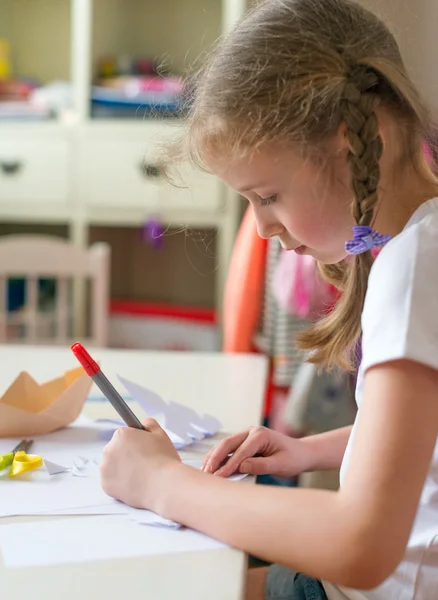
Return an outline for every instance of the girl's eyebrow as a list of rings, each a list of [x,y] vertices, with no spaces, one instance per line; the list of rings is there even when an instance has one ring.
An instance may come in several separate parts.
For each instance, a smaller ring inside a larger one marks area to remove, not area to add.
[[[266,182],[258,182],[256,183],[251,185],[247,184],[242,188],[238,188],[236,191],[240,193],[243,193],[253,191],[258,188],[263,188],[266,186]]]

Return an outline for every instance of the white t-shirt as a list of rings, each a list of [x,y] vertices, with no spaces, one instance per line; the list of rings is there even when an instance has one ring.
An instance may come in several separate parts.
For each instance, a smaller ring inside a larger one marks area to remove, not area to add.
[[[384,362],[405,358],[414,360],[438,370],[438,199],[432,199],[420,206],[401,233],[393,239],[383,248],[372,267],[362,318],[363,339],[362,344],[363,357],[359,372],[356,393],[357,404],[360,411],[363,392],[364,375],[368,368]],[[438,439],[424,486],[416,517],[404,558],[395,571],[382,585],[371,591],[342,590],[327,583],[323,583],[330,600],[438,600],[438,443]],[[341,485],[347,471],[352,442],[355,432],[354,426],[341,468]]]

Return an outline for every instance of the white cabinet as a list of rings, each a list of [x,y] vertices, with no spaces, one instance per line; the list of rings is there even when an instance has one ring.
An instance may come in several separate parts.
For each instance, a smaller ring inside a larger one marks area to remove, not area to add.
[[[156,130],[145,125],[138,128],[134,135],[107,126],[100,126],[100,135],[92,131],[83,135],[79,154],[83,199],[87,207],[122,207],[127,210],[131,208],[145,209],[145,213],[153,211],[164,219],[169,210],[209,211],[213,213],[223,208],[223,187],[217,178],[187,165],[175,168],[171,175],[174,185],[170,185],[168,179],[164,177],[157,160],[156,146],[161,136],[166,139],[164,128]]]
[[[145,144],[140,141],[136,142],[120,140],[98,141],[91,139],[83,148],[80,159],[82,163],[84,200],[88,206],[112,207],[116,206],[123,207],[128,210],[132,207],[158,207],[160,197],[160,186],[151,167],[144,167]]]
[[[67,203],[70,167],[69,162],[69,143],[65,140],[48,140],[43,137],[19,141],[7,137],[0,140],[0,206],[2,202],[29,203],[35,204],[42,203]]]
[[[36,77],[44,84],[57,79],[71,83],[72,89],[72,105],[49,120],[36,123],[24,122],[6,123],[0,119],[0,221],[61,223],[68,226],[72,239],[79,244],[87,244],[90,225],[141,227],[150,216],[158,217],[166,225],[191,228],[206,227],[215,229],[217,234],[216,302],[219,309],[239,216],[238,198],[213,176],[185,165],[179,173],[179,185],[173,188],[165,181],[156,162],[154,151],[156,143],[170,135],[178,135],[177,119],[167,119],[140,112],[130,119],[95,118],[91,100],[92,83],[98,60],[112,54],[130,60],[149,56],[176,75],[187,72],[220,34],[229,29],[245,9],[245,0],[62,0],[0,0],[0,37],[9,40],[14,74]]]

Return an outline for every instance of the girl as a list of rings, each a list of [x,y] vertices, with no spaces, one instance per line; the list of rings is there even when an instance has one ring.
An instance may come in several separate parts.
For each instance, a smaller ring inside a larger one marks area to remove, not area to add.
[[[254,9],[216,49],[198,81],[181,150],[249,199],[262,237],[278,236],[285,249],[311,255],[323,264],[323,273],[344,292],[335,310],[304,335],[300,345],[311,352],[311,360],[327,366],[355,367],[356,344],[362,335],[362,356],[356,394],[359,411],[355,426],[297,441],[262,428],[251,428],[220,443],[207,458],[202,472],[183,465],[166,435],[152,419],[144,422],[150,433],[128,428],[120,428],[106,449],[102,470],[102,484],[109,494],[129,504],[154,511],[275,564],[268,569],[249,571],[247,598],[310,598],[388,600],[435,600],[438,589],[438,183],[423,156],[422,143],[429,129],[427,114],[407,74],[394,38],[377,18],[350,0],[266,0]],[[339,492],[233,484],[222,478],[235,471],[293,476],[304,471],[338,467],[342,463]],[[381,244],[383,248],[374,263],[370,251]]]

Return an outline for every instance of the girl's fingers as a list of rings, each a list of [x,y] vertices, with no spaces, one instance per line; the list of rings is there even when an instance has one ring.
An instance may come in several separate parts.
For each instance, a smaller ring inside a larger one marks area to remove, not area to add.
[[[254,456],[259,451],[259,440],[252,436],[248,436],[227,461],[216,471],[214,473],[219,476],[223,477],[227,477],[239,470],[239,467],[242,462],[247,459]]]
[[[249,436],[249,431],[245,431],[224,439],[214,448],[210,452],[203,465],[203,470],[210,473],[214,473],[224,462],[227,458],[229,454],[234,452],[244,441]]]
[[[141,422],[146,431],[151,432],[158,431],[162,429],[161,427],[155,419],[151,418],[146,418],[141,421]]]

